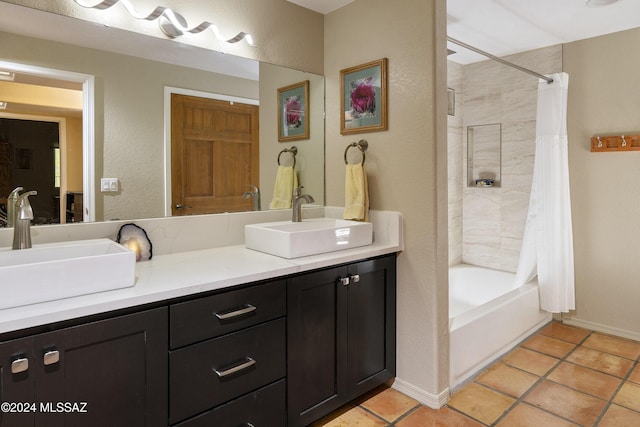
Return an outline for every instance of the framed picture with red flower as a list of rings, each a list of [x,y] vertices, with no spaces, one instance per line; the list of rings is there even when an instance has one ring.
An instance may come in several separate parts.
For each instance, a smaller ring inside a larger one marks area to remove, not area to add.
[[[362,133],[387,130],[387,57],[364,64],[341,70],[341,134]]]
[[[310,134],[309,123],[309,80],[283,87],[278,89],[278,142],[285,142],[298,140],[309,139]]]

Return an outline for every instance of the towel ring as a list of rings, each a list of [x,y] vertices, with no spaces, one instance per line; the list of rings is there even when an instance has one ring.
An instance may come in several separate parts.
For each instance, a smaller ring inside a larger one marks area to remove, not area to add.
[[[280,165],[280,158],[283,153],[291,153],[293,160],[293,166],[291,167],[295,167],[296,163],[297,147],[293,145],[290,149],[284,148],[286,149],[281,150],[278,155],[277,160],[278,165]]]
[[[362,154],[362,160],[361,165],[364,165],[366,159],[365,152],[366,151],[368,147],[368,143],[366,140],[362,139],[357,142],[353,142],[349,144],[346,148],[344,152],[344,161],[348,166],[347,154],[350,148],[355,147],[359,149]]]

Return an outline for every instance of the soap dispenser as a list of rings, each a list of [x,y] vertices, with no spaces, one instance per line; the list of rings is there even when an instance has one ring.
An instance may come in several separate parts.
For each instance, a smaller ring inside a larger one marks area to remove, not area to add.
[[[7,199],[7,227],[14,227],[16,218],[16,213],[15,209],[19,194],[19,192],[23,190],[23,187],[17,187],[10,193]]]

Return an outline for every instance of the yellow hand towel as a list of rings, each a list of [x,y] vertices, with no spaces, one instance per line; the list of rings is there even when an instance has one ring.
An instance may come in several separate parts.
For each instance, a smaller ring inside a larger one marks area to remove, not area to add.
[[[345,185],[345,206],[343,219],[359,220],[368,222],[369,218],[369,200],[367,179],[366,172],[362,164],[357,164],[353,165],[349,164],[346,166]]]
[[[292,208],[292,204],[293,190],[298,187],[297,173],[295,171],[294,167],[288,166],[279,166],[277,172],[272,200],[270,204],[270,209],[288,209]]]

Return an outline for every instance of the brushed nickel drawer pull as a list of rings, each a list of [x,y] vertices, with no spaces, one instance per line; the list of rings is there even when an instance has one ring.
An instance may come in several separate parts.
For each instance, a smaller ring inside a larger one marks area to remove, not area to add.
[[[229,368],[220,370],[213,368],[214,372],[221,378],[235,373],[248,368],[256,364],[256,361],[250,357],[246,357],[244,361],[236,365]]]
[[[21,357],[16,359],[11,362],[11,372],[12,374],[16,374],[21,373],[27,371],[29,367],[29,363],[27,358],[25,357]]]
[[[217,318],[221,320],[227,320],[232,318],[241,316],[247,314],[256,310],[256,307],[250,304],[247,304],[241,308],[232,309],[228,311],[220,312],[216,312],[214,313]]]

